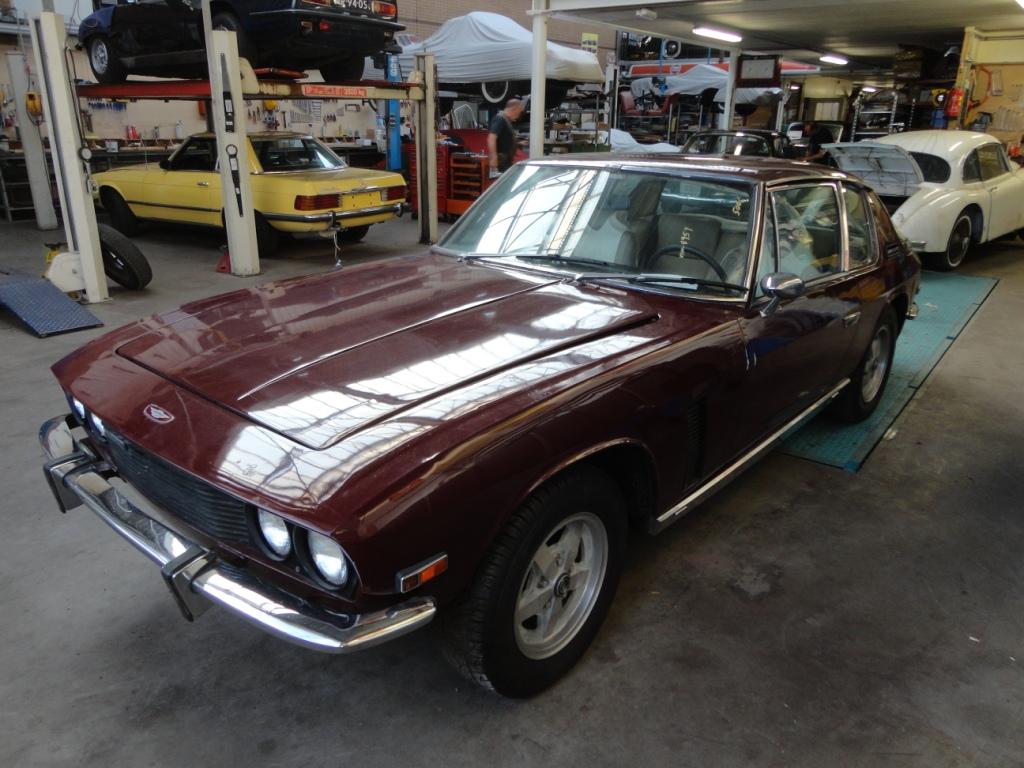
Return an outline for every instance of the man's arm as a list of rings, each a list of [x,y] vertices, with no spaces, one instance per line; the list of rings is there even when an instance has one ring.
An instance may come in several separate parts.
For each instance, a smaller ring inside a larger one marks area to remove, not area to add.
[[[493,132],[489,132],[487,138],[487,147],[489,162],[489,166],[493,169],[497,169],[499,164],[497,150],[497,135]]]

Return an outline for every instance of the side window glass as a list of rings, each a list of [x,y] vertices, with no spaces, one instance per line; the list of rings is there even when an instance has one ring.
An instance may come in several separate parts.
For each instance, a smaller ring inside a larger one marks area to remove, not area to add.
[[[848,231],[850,264],[851,269],[862,267],[874,262],[876,255],[876,241],[874,237],[869,214],[863,193],[858,188],[843,184],[842,191],[844,206],[846,211]]]
[[[885,243],[898,242],[899,237],[888,213],[881,201],[873,191],[868,194],[869,206],[873,215],[873,220],[881,239]]]
[[[963,173],[963,179],[964,183],[977,182],[981,180],[981,174],[977,150],[970,154],[965,162]]]
[[[796,187],[773,192],[772,199],[775,214],[778,239],[778,258],[779,271],[796,275],[806,282],[841,272],[841,245],[838,203],[833,185],[817,185],[804,187]]]
[[[1001,154],[1001,146],[996,144],[989,144],[981,147],[976,151],[980,168],[982,180],[990,180],[998,177],[1006,173],[1008,169],[1004,166]]]
[[[761,286],[761,280],[765,276],[779,271],[776,256],[776,230],[773,207],[769,199],[766,205],[764,229],[757,265],[757,271],[755,276],[754,297],[764,296]]]
[[[171,166],[172,170],[181,171],[215,171],[215,142],[210,139],[193,139],[188,141],[174,157]]]

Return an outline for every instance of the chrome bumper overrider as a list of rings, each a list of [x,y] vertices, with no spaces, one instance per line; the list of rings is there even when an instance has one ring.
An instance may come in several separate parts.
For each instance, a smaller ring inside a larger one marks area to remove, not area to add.
[[[215,602],[269,632],[298,645],[329,653],[346,653],[382,643],[432,621],[436,608],[430,597],[415,598],[385,610],[363,614],[340,614],[318,609],[239,568],[218,561],[216,555],[179,535],[145,512],[153,507],[74,435],[67,416],[50,419],[41,427],[40,440],[48,460],[43,471],[63,512],[83,504],[161,568],[162,574],[185,617],[191,620]]]

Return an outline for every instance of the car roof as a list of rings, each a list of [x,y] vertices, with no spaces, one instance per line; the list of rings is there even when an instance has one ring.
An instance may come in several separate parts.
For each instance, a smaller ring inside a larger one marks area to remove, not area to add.
[[[970,131],[922,130],[891,134],[873,140],[880,143],[893,144],[909,151],[945,156],[959,157],[984,144],[1000,143],[996,137],[986,134]]]
[[[800,161],[752,156],[664,154],[646,153],[589,153],[546,157],[525,161],[531,164],[583,166],[643,167],[658,171],[676,171],[680,174],[709,175],[757,183],[827,179],[860,180],[841,171],[821,165]],[[737,157],[742,157],[742,163],[730,162]]]
[[[704,130],[694,133],[693,136],[704,135],[733,135],[737,136],[750,135],[761,137],[772,137],[781,136],[781,133],[769,129],[747,128],[730,130],[724,129],[714,129]]]

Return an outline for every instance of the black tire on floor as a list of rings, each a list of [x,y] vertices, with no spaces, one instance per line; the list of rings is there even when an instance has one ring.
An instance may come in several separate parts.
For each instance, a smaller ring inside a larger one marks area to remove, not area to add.
[[[831,414],[839,420],[854,424],[867,419],[876,409],[883,396],[891,372],[898,327],[896,315],[891,306],[885,306],[858,367],[850,377],[850,382],[840,393],[833,402],[830,409]]]
[[[236,15],[229,11],[222,11],[212,15],[212,25],[215,30],[227,30],[236,32],[237,49],[240,57],[247,59],[253,68],[258,67],[258,52],[248,33],[244,28]]]
[[[353,243],[363,240],[368,233],[370,226],[368,225],[362,225],[364,226],[353,227],[340,230],[339,239],[344,242]]]
[[[361,80],[364,72],[365,58],[361,56],[354,56],[320,65],[319,69],[324,81],[330,83],[354,81]]]
[[[281,244],[282,238],[282,233],[273,227],[261,213],[255,212],[255,228],[258,250],[258,254],[261,259],[273,257],[277,252]]]
[[[106,35],[95,35],[88,40],[87,51],[91,69],[98,82],[102,84],[119,84],[126,80],[128,73],[110,40]]]
[[[131,237],[138,234],[140,222],[121,195],[110,187],[104,187],[100,192],[100,199],[104,209],[108,212],[113,227],[125,235]]]
[[[149,262],[135,244],[126,236],[112,227],[102,223],[98,226],[104,271],[107,277],[123,287],[132,290],[140,290],[149,284],[152,278],[152,272]]]
[[[965,211],[959,214],[951,230],[945,251],[938,253],[927,253],[924,260],[927,266],[938,271],[951,271],[956,269],[960,266],[967,254],[970,247],[973,235],[973,221],[971,215]]]
[[[578,466],[543,485],[519,508],[496,538],[483,560],[468,596],[440,616],[446,656],[455,669],[475,683],[509,697],[529,697],[550,686],[571,669],[589,647],[610,607],[623,565],[627,533],[627,509],[618,486],[606,474],[590,466]],[[561,625],[568,628],[559,642],[542,653],[521,638],[534,632],[544,635],[539,616],[557,600],[555,607],[574,619]],[[605,558],[599,559],[600,535],[582,536],[575,547],[572,543],[584,522],[593,533],[605,532]],[[594,563],[595,583],[575,571],[579,563]],[[542,578],[536,562],[542,551],[548,553],[549,578]],[[565,538],[565,550],[555,559],[551,554]],[[548,602],[532,609],[522,604],[534,602],[538,597]],[[578,612],[573,606],[590,606]]]

